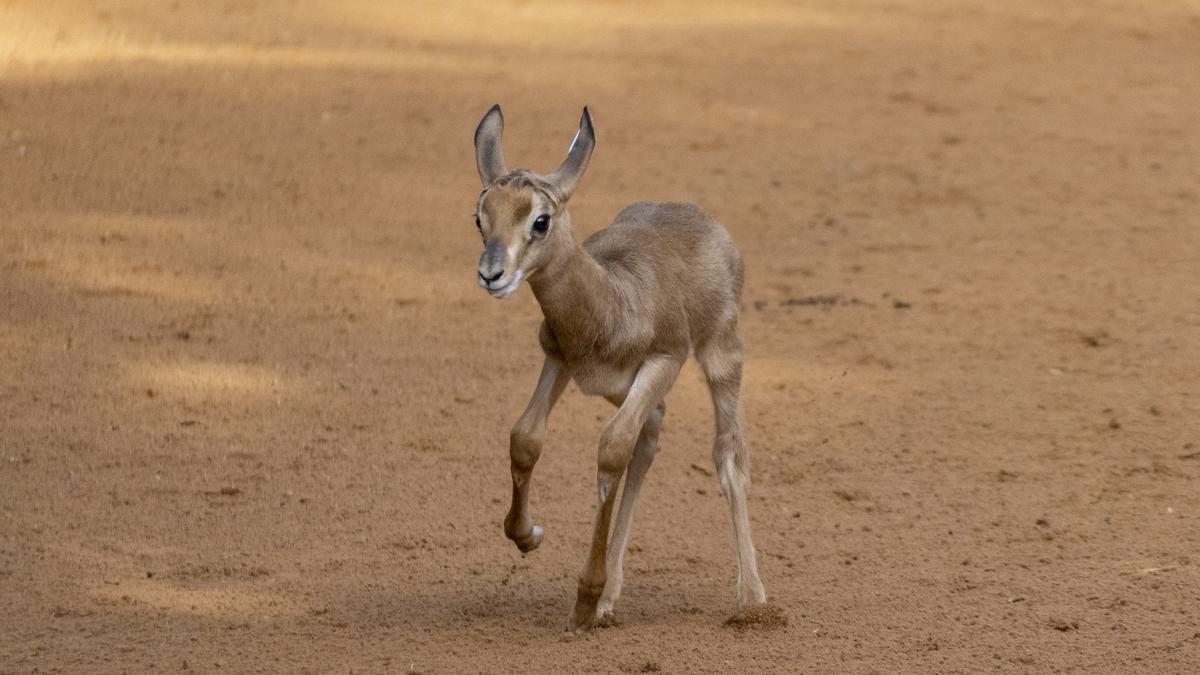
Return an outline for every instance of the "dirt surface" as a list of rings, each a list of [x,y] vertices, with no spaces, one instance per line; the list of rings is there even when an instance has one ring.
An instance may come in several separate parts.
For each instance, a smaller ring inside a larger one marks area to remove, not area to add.
[[[483,4],[27,1],[0,8],[0,672],[906,672],[957,671],[1194,672],[1200,649],[1200,9],[1196,2],[817,2],[734,9],[681,3]],[[523,557],[500,531],[509,493],[507,437],[536,380],[538,308],[528,290],[497,303],[474,285],[479,243],[470,213],[479,189],[469,140],[480,115],[497,100],[505,106],[510,163],[549,172],[561,159],[586,102],[597,120],[598,148],[571,211],[582,235],[603,227],[624,204],[641,199],[693,199],[726,223],[746,254],[744,395],[755,482],[750,506],[763,577],[778,612],[732,626],[734,558],[729,516],[710,469],[711,411],[698,370],[689,364],[672,393],[659,457],[646,482],[615,625],[576,639],[562,635],[590,531],[597,441],[612,408],[571,389],[554,415],[533,490],[534,515],[547,527],[542,548]]]

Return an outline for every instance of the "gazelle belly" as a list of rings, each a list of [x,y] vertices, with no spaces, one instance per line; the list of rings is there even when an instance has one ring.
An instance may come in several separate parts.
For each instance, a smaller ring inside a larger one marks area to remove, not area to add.
[[[573,378],[581,391],[587,394],[607,397],[618,396],[623,397],[631,387],[637,371],[637,367],[633,366],[624,369],[604,364],[594,364],[585,365],[578,368]]]

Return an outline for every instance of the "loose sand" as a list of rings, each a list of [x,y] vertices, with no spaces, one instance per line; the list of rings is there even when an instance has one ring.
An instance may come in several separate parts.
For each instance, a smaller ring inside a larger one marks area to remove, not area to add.
[[[666,672],[1193,671],[1200,659],[1200,12],[1197,2],[975,3],[894,0],[715,7],[610,2],[437,4],[318,2],[26,2],[0,6],[0,672]],[[727,224],[745,253],[746,422],[754,465],[751,511],[764,581],[779,613],[732,626],[734,564],[731,527],[710,466],[711,412],[697,368],[689,365],[673,391],[660,454],[646,481],[616,625],[576,639],[562,636],[590,529],[596,441],[612,409],[571,389],[554,415],[533,490],[533,513],[547,528],[541,549],[522,557],[500,532],[509,492],[507,436],[536,379],[538,308],[528,290],[499,303],[475,287],[473,126],[495,101],[505,104],[509,160],[546,172],[560,162],[584,103],[592,105],[600,141],[572,211],[582,235],[603,227],[624,204],[641,199],[697,200]]]

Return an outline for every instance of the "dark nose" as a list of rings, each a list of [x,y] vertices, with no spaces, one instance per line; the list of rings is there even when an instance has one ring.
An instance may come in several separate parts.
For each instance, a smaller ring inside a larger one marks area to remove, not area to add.
[[[506,265],[506,253],[503,241],[497,237],[488,241],[484,251],[481,255],[477,271],[481,284],[490,289],[491,283],[497,281],[503,276]]]

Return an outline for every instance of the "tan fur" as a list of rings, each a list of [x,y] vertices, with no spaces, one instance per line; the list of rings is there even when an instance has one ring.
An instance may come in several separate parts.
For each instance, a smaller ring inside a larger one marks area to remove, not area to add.
[[[619,408],[602,435],[598,455],[598,503],[592,544],[581,574],[570,630],[588,630],[609,612],[621,589],[623,556],[641,483],[652,461],[665,408],[664,399],[685,360],[694,353],[705,372],[714,403],[716,430],[713,457],[734,525],[738,556],[737,598],[739,607],[766,601],[757,571],[746,503],[750,467],[740,428],[741,343],[737,330],[743,274],[742,256],[726,230],[697,206],[685,203],[638,203],[625,208],[608,227],[579,244],[573,234],[567,203],[590,159],[595,137],[586,107],[579,132],[563,166],[546,178],[526,170],[506,171],[500,146],[503,119],[497,105],[484,117],[476,131],[477,162],[484,187],[477,206],[485,249],[479,265],[479,283],[497,298],[510,294],[526,279],[545,315],[538,337],[546,360],[533,397],[509,438],[514,490],[504,530],[523,552],[538,547],[543,534],[528,513],[529,479],[540,452],[548,414],[572,377],[585,393],[607,397]],[[618,481],[629,468],[610,548],[610,525]],[[550,216],[550,229],[542,235],[532,228],[538,215]]]

